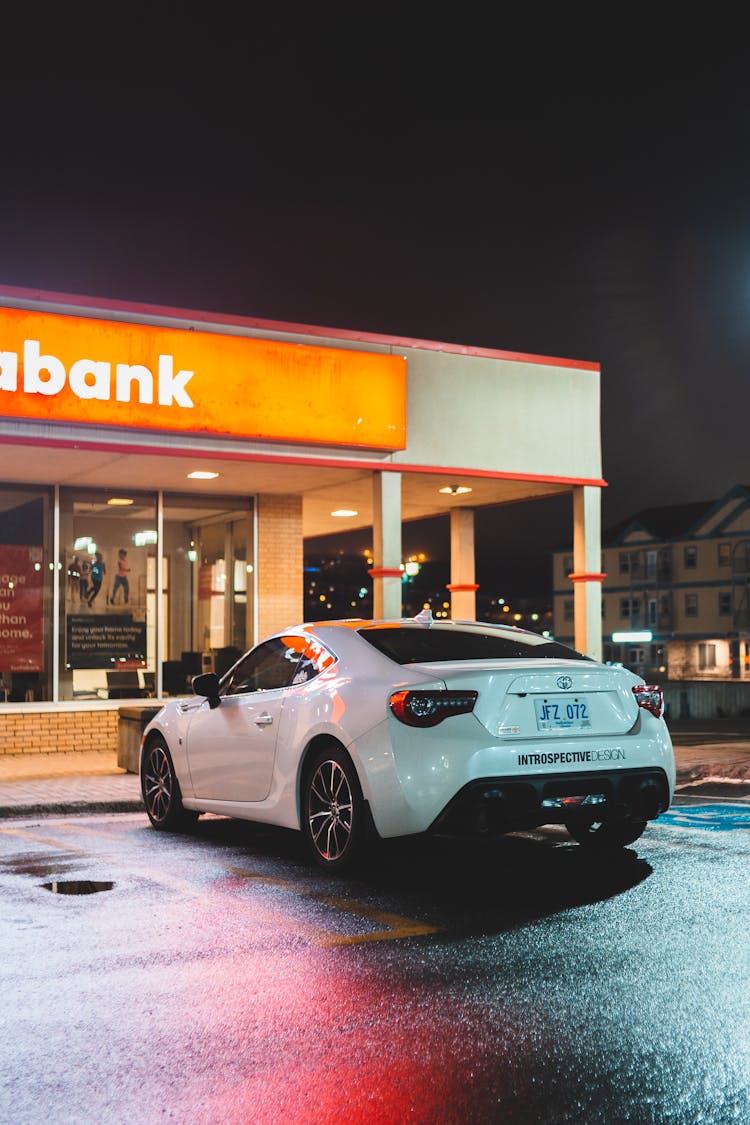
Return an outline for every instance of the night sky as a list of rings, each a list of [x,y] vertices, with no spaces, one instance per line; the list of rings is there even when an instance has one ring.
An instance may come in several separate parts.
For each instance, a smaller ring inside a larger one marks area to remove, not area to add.
[[[526,24],[494,8],[492,22],[455,12],[450,21],[422,5],[389,20],[387,8],[359,8],[358,24],[280,9],[269,16],[248,8],[244,23],[184,27],[183,8],[163,5],[161,27],[124,28],[65,66],[23,65],[3,89],[0,179],[0,283],[599,361],[602,366],[605,525],[647,506],[717,498],[736,483],[750,483],[750,317],[750,72],[741,29],[721,25],[721,14],[694,26],[666,18],[656,27],[652,7],[530,5]],[[479,565],[492,568],[523,545],[536,553],[563,543],[570,525],[570,500],[479,517]],[[575,25],[570,11],[587,12]]]

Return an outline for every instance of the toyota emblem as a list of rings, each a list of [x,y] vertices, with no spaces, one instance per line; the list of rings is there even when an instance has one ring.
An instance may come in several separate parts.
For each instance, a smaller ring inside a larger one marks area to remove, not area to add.
[[[558,677],[556,681],[558,687],[563,690],[569,690],[572,686],[573,681],[571,677],[567,675],[563,675]]]

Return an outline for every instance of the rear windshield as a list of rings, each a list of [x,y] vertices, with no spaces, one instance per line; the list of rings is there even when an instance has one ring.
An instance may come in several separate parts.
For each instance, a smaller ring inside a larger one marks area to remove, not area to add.
[[[398,664],[466,660],[559,658],[585,660],[589,658],[566,646],[536,634],[509,630],[435,623],[429,626],[405,624],[400,626],[377,626],[358,630],[361,636],[376,649]]]

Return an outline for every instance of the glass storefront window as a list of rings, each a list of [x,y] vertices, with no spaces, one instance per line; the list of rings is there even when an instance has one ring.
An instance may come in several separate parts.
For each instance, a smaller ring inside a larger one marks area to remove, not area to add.
[[[25,702],[49,700],[52,696],[51,619],[53,572],[49,549],[51,518],[51,490],[0,485],[0,702]]]
[[[0,484],[0,703],[63,700],[118,700],[188,693],[192,676],[208,669],[224,673],[254,642],[254,532],[252,500],[97,489],[47,489]],[[163,535],[161,550],[157,541],[160,526]],[[60,542],[57,561],[52,545]]]

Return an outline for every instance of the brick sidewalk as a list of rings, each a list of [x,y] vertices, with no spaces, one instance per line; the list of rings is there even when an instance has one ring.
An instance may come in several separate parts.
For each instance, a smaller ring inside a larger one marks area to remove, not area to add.
[[[138,777],[118,768],[116,751],[90,751],[77,753],[21,755],[0,755],[0,817],[17,816],[42,812],[48,813],[91,812],[105,811],[116,812],[143,810]]]
[[[68,777],[90,777],[103,775],[124,776],[126,772],[117,766],[117,751],[82,751],[65,753],[21,754],[0,755],[0,787],[6,782],[11,782]]]

